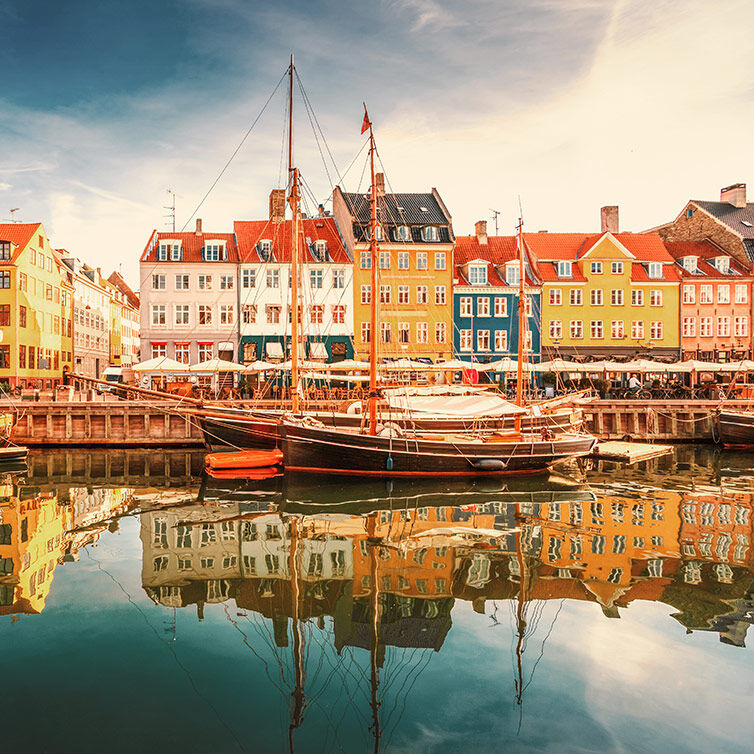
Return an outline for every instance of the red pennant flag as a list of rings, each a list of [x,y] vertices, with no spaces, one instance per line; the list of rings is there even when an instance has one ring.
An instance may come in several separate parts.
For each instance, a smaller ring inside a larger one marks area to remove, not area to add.
[[[363,134],[370,128],[371,124],[369,119],[367,110],[365,105],[365,110],[364,117],[361,129],[361,134]]]

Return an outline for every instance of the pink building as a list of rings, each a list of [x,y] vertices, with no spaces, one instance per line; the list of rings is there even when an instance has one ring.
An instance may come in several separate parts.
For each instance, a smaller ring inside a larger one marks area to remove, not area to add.
[[[754,276],[750,267],[743,264],[710,240],[698,241],[666,241],[665,245],[678,264],[682,278],[680,313],[681,349],[683,358],[722,362],[752,357],[752,299]]]

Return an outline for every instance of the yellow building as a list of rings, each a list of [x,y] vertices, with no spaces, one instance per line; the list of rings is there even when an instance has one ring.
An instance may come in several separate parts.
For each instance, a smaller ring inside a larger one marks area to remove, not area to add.
[[[436,190],[419,194],[385,194],[383,174],[376,174],[379,252],[377,275],[377,291],[371,291],[370,220],[370,194],[343,193],[337,186],[333,195],[333,213],[347,249],[353,260],[354,345],[356,358],[367,359],[370,349],[370,312],[372,295],[376,296],[379,328],[378,353],[381,358],[422,357],[435,361],[451,358],[453,338],[452,297],[454,240],[450,215]]]
[[[672,257],[657,234],[612,233],[607,231],[598,235],[537,233],[525,235],[525,242],[535,259],[542,284],[542,358],[566,357],[592,357],[597,359],[623,357],[678,358],[680,345],[679,328],[679,299],[680,277]]]
[[[71,364],[71,329],[69,312],[71,307],[70,287],[66,282],[55,257],[42,223],[17,224],[0,224],[0,333],[0,381],[23,387],[36,387],[49,389],[60,383],[64,367]]]
[[[109,338],[110,358],[110,365],[117,366],[121,365],[122,350],[123,342],[122,334],[123,330],[123,295],[117,287],[107,279],[100,278],[100,285],[110,294]]]

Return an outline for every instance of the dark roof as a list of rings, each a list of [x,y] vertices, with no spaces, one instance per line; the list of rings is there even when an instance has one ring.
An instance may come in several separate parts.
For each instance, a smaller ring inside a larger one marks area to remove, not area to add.
[[[745,239],[754,240],[754,203],[747,203],[745,207],[736,207],[727,202],[722,202],[691,200],[693,204],[698,206],[726,225],[733,231]]]
[[[124,295],[132,307],[139,310],[140,305],[139,298],[118,272],[115,271],[109,276],[108,281],[119,289]]]
[[[387,194],[378,198],[378,218],[383,225],[447,225],[451,222],[433,193]],[[342,193],[353,219],[361,223],[369,223],[371,214],[370,198],[368,193]]]

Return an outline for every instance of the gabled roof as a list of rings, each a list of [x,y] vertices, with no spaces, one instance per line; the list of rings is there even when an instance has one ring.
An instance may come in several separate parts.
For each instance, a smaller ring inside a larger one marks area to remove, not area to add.
[[[16,246],[11,255],[11,262],[15,262],[18,256],[29,243],[32,238],[43,225],[39,223],[0,223],[0,241],[9,241]]]
[[[691,200],[691,203],[696,205],[730,228],[734,233],[738,234],[741,238],[754,241],[754,203],[747,203],[745,207],[736,207],[727,202]]]
[[[259,254],[258,245],[261,240],[268,240],[272,242],[273,255],[271,261],[290,264],[291,260],[292,220],[275,223],[268,220],[258,221],[235,221],[234,227],[240,261],[245,263],[266,261]],[[311,248],[315,241],[325,241],[327,245],[327,262],[346,264],[352,261],[344,246],[333,217],[317,217],[302,220],[302,234],[304,238],[304,255],[301,261],[308,262],[317,262]]]
[[[524,234],[525,242],[539,261],[576,260],[582,258],[585,253],[591,249],[607,234],[547,233]],[[670,264],[674,261],[665,247],[659,234],[649,233],[616,233],[611,235],[631,254],[637,262],[659,262]]]
[[[378,217],[383,226],[390,225],[441,225],[450,223],[450,218],[445,213],[440,204],[432,193],[403,193],[387,194],[378,197]],[[370,198],[368,193],[344,193],[343,196],[353,219],[361,223],[368,223],[371,217]]]
[[[109,276],[108,281],[122,292],[131,306],[137,310],[140,306],[140,302],[139,298],[118,272],[115,271]]]
[[[227,259],[222,261],[233,263],[238,261],[238,254],[234,235],[230,233],[202,233],[198,234],[194,232],[160,232],[154,231],[139,261],[145,262],[150,261],[154,262],[166,260],[158,260],[156,253],[160,240],[173,240],[182,242],[183,256],[182,262],[203,262],[201,251],[204,246],[205,242],[216,241],[226,241]]]
[[[715,244],[708,240],[701,241],[666,241],[665,245],[672,257],[677,261],[687,257],[697,257],[697,264],[698,274],[689,272],[679,264],[678,269],[682,278],[717,277],[726,279],[748,277],[753,274],[742,264]],[[709,261],[718,257],[728,257],[730,268],[735,271],[732,275],[723,274]]]
[[[487,273],[488,285],[493,286],[506,286],[506,282],[498,273],[496,268],[517,259],[516,236],[489,236],[487,244],[480,244],[476,235],[456,237],[456,243],[454,249],[454,260],[456,276],[459,285],[469,285],[468,281],[462,269],[467,264],[476,260],[488,261]],[[526,268],[526,285],[537,285],[531,276],[531,271],[527,263]]]
[[[586,282],[586,278],[581,272],[578,266],[574,264],[572,267],[572,276],[567,278],[558,276],[556,263],[552,262],[539,262],[538,267],[538,272],[542,283],[551,282],[561,282],[565,284],[571,282]]]

